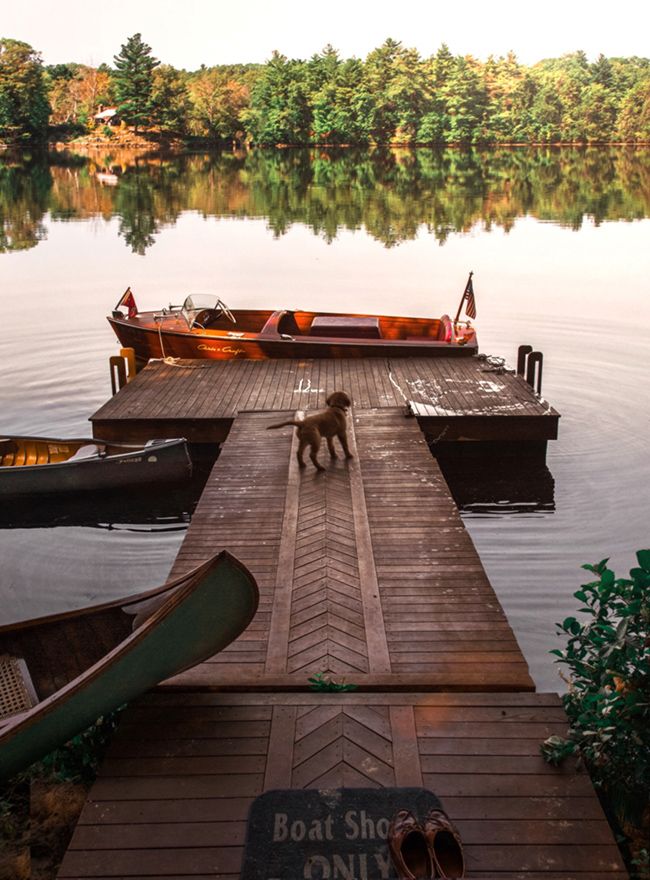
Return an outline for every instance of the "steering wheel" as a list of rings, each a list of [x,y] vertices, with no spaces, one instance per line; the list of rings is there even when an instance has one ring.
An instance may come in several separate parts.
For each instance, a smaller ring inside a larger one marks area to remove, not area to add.
[[[192,323],[192,327],[197,327],[201,329],[205,329],[205,327],[209,320],[210,316],[210,310],[200,310],[196,315]]]
[[[221,309],[222,313],[233,323],[236,324],[236,319],[225,303],[219,299],[218,301],[218,305]]]

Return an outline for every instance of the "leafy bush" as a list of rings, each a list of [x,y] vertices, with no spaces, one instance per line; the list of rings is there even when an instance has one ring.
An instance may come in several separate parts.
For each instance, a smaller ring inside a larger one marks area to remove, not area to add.
[[[566,649],[552,651],[569,670],[569,689],[563,700],[571,725],[567,737],[551,736],[542,746],[542,754],[550,763],[559,763],[568,756],[576,756],[586,765],[595,786],[603,792],[621,824],[631,823],[638,828],[645,826],[650,818],[650,549],[637,552],[638,566],[630,571],[630,578],[617,578],[607,566],[608,559],[582,567],[596,575],[596,579],[580,588],[574,595],[583,604],[579,611],[588,616],[584,622],[569,616],[558,627],[568,638]]]

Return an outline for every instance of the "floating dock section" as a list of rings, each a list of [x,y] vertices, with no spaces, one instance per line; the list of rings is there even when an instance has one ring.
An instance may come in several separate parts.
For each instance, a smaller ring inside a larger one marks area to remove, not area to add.
[[[540,758],[540,744],[547,736],[566,734],[567,720],[557,694],[536,694],[525,660],[423,434],[445,433],[445,442],[500,442],[539,445],[556,436],[558,415],[518,377],[508,373],[485,375],[479,360],[362,360],[152,364],[93,416],[94,433],[107,437],[186,436],[194,441],[223,444],[172,570],[173,577],[225,546],[251,569],[260,586],[261,606],[250,628],[224,652],[166,682],[128,708],[89,797],[59,873],[61,880],[95,877],[244,880],[319,878],[393,878],[384,834],[390,815],[371,821],[364,803],[407,803],[414,791],[439,799],[464,841],[468,878],[498,880],[622,880],[627,874],[588,776],[571,765],[553,769]],[[328,392],[346,389],[354,401],[349,430],[353,459],[328,460],[325,474],[297,467],[293,429],[266,430],[298,411],[322,407]],[[356,798],[338,831],[331,816],[309,821],[303,797]],[[259,849],[270,852],[286,838],[300,868],[266,868],[259,859]],[[269,797],[275,804],[269,840],[250,817]],[[356,689],[348,692],[315,692],[308,683],[316,677]],[[299,854],[310,829],[317,847],[303,863]],[[343,852],[353,837],[358,849]]]

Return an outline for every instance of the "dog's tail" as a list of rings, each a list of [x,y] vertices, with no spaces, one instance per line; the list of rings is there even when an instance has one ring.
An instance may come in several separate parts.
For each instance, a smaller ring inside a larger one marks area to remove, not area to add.
[[[299,427],[304,423],[301,421],[295,420],[286,421],[281,423],[267,426],[267,429],[275,429],[280,428],[286,426],[294,426]]]

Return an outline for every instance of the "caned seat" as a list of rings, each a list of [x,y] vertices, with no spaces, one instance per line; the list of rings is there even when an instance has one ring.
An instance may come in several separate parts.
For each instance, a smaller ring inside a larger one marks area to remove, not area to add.
[[[22,659],[5,654],[0,656],[0,720],[16,715],[29,709],[39,702],[33,686],[26,664]]]

